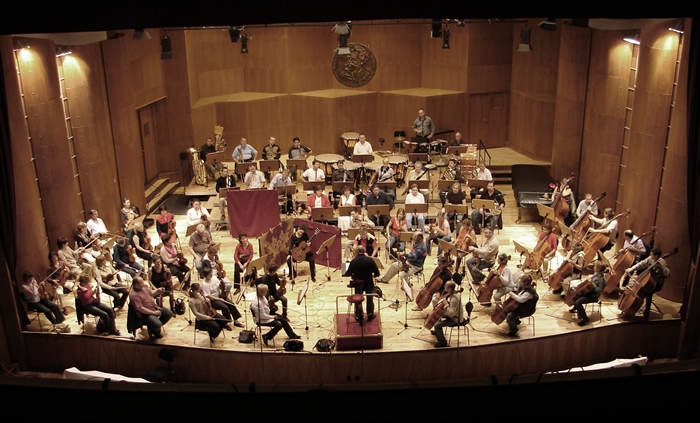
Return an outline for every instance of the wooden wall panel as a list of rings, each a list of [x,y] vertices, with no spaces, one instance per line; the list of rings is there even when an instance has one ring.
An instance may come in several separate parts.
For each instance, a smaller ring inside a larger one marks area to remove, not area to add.
[[[198,149],[205,143],[207,137],[213,135],[214,128],[216,124],[220,124],[224,126],[224,138],[230,147],[235,142],[239,140],[232,137],[232,131],[235,127],[225,125],[220,116],[217,122],[217,104],[211,104],[203,106],[191,109],[193,142],[185,147],[189,148],[193,146]]]
[[[520,31],[525,24],[514,25],[513,38],[512,75],[508,146],[531,157],[542,160],[550,160],[552,149],[552,132],[554,121],[554,107],[557,81],[560,29],[553,31],[545,31],[537,28],[538,19],[530,19],[527,26],[531,29],[531,42],[532,50],[528,52],[520,52],[514,51],[518,44]]]
[[[508,132],[509,95],[506,91],[501,93],[475,94],[468,96],[469,100],[469,114],[468,133],[462,135],[471,143],[477,143],[481,139],[488,148],[502,147],[506,145]]]
[[[151,28],[152,40],[144,37],[140,40],[133,40],[131,31],[127,31],[124,37],[102,42],[106,79],[113,130],[120,187],[121,198],[128,198],[143,211],[145,207],[144,182],[144,167],[141,147],[137,109],[167,96],[162,61],[160,57],[160,45],[159,32]],[[172,151],[173,157],[177,157],[178,151]]]
[[[421,63],[421,87],[428,88],[438,88],[465,91],[467,87],[468,62],[470,43],[470,30],[466,26],[461,28],[454,25],[450,25],[449,49],[442,49],[442,38],[433,38],[429,37],[430,25],[417,26],[421,39],[421,49],[420,53]]]
[[[494,23],[492,24],[468,24],[469,40],[467,66],[467,92],[472,93],[482,93],[510,91],[513,51],[513,24],[507,23]]]
[[[107,105],[107,97],[101,51],[98,44],[74,46],[72,55],[61,58],[70,113],[84,206],[86,214],[90,209],[97,209],[108,228],[116,232],[120,224],[120,198],[109,112]]]
[[[75,177],[68,144],[56,64],[55,47],[53,41],[33,39],[31,43],[32,47],[19,56],[19,67],[21,73],[34,156],[36,164],[44,214],[51,248],[56,248],[56,240],[60,237],[70,238],[77,222],[83,219],[78,183]]]
[[[201,126],[197,131],[202,131],[203,135],[201,139],[203,144],[207,136],[213,135],[214,124],[221,124],[224,128],[224,136],[227,143],[226,151],[230,157],[235,147],[240,143],[240,137],[247,137],[246,116],[244,102],[222,102],[213,105],[213,114],[210,116],[206,116],[206,108],[198,108],[197,116],[201,119]]]
[[[330,68],[334,45],[334,37],[329,28],[323,27],[295,27],[286,29],[285,34],[287,47],[285,51],[266,51],[264,55],[286,54],[284,86],[284,93],[290,93],[327,89],[331,87],[333,78]]]
[[[338,153],[342,152],[335,140],[340,136],[336,130],[333,103],[333,99],[314,96],[292,95],[290,99],[291,105],[291,118],[293,122],[294,134],[300,138],[301,142],[313,150],[314,154],[329,153]]]
[[[678,37],[672,32],[667,30],[668,23],[642,26],[639,59],[639,68],[633,108],[628,167],[620,182],[623,186],[618,200],[625,209],[629,208],[633,211],[630,217],[631,228],[639,233],[649,230],[654,225],[659,187],[661,183],[661,173],[663,164],[670,104],[673,86]]]
[[[168,31],[173,53],[173,58],[162,62],[165,78],[166,90],[168,97],[164,104],[164,108],[159,106],[157,110],[158,114],[159,135],[158,139],[159,161],[159,172],[164,173],[175,173],[180,180],[179,153],[184,151],[195,143],[190,103],[190,88],[188,82],[187,57],[185,37],[185,31]],[[164,133],[159,131],[165,129]]]
[[[29,142],[21,102],[20,91],[13,54],[12,38],[8,36],[0,36],[0,54],[4,76],[5,90],[7,98],[8,123],[12,153],[13,178],[15,198],[14,208],[15,212],[15,229],[31,228],[31,236],[16,236],[15,244],[17,261],[14,271],[18,276],[26,270],[36,274],[43,274],[48,267],[48,254],[50,249],[47,235],[39,189],[35,174],[31,146]]]
[[[561,40],[555,108],[552,154],[552,176],[557,179],[561,179],[573,173],[578,177],[578,172],[583,131],[586,91],[588,76],[588,67],[590,59],[591,29],[568,25],[562,25],[561,32]]]
[[[578,190],[579,196],[590,191],[594,196],[607,191],[607,197],[599,203],[601,208],[614,207],[617,194],[617,186],[628,86],[632,54],[632,45],[623,41],[621,32],[592,30],[591,54],[585,112]]]
[[[430,96],[426,98],[426,113],[429,113],[434,122],[437,131],[447,130],[448,129],[461,130],[465,127],[464,120],[463,106],[465,102],[465,94],[454,94],[434,96]],[[444,138],[452,138],[454,134],[447,134]],[[413,120],[408,123],[412,124]]]
[[[422,97],[384,93],[378,93],[378,114],[379,118],[378,125],[378,132],[380,137],[384,137],[387,140],[393,140],[393,135],[394,131],[401,130],[405,131],[408,138],[414,135],[412,128],[413,121],[416,119],[418,109],[422,108],[426,108],[426,98]],[[430,117],[431,113],[426,112]]]
[[[242,103],[244,110],[244,123],[245,135],[249,143],[255,147],[261,155],[262,149],[269,141],[269,137],[274,136],[277,140],[282,152],[285,152],[292,144],[291,140],[293,136],[293,126],[290,116],[290,96],[286,95]],[[234,138],[234,146],[239,142],[239,138]]]
[[[372,144],[374,150],[385,149],[387,144],[383,147],[379,145],[378,140],[380,136],[377,129],[377,115],[378,93],[369,93],[371,94],[356,95],[343,97],[336,99],[333,106],[335,119],[335,137],[330,139],[328,143],[334,145],[334,150],[343,152],[344,145],[340,140],[340,135],[345,132],[352,131],[364,133]]]

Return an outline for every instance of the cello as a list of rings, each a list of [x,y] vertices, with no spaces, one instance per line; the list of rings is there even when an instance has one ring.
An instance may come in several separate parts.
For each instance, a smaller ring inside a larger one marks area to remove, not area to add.
[[[598,233],[588,232],[586,235],[581,241],[584,246],[584,265],[587,265],[594,257],[598,250],[604,247],[610,240],[610,236],[603,233]],[[618,214],[612,217],[608,222],[608,223],[625,216],[631,213],[630,208],[624,212]]]
[[[552,251],[552,247],[548,241],[549,235],[548,236],[539,241],[533,250],[526,257],[524,265],[524,269],[539,269],[543,262],[546,255]]]
[[[513,297],[509,297],[503,304],[502,306],[497,304],[496,309],[491,317],[492,322],[498,325],[502,323],[506,318],[509,313],[516,310],[519,306],[519,304]]]
[[[611,273],[608,275],[604,289],[602,294],[610,295],[618,290],[619,282],[624,275],[624,271],[628,268],[631,267],[634,262],[635,254],[627,248],[620,249],[622,250],[617,251],[614,257],[616,260],[611,269]],[[654,232],[655,228],[651,230],[632,240],[635,242]]]
[[[592,202],[570,227],[573,239],[566,237],[562,239],[562,247],[569,251],[571,244],[575,241],[579,241],[583,238],[587,231],[592,225],[592,221],[590,218],[591,210],[591,206],[606,197],[606,192],[604,192],[591,201]]]
[[[491,270],[486,278],[485,282],[478,287],[477,292],[477,300],[481,303],[490,303],[492,295],[494,290],[499,288],[502,286],[501,275],[511,257],[507,255],[507,260],[499,265],[497,269]]]
[[[659,261],[675,254],[679,251],[677,247],[672,252],[662,256],[650,266],[641,273],[626,287],[622,295],[618,301],[618,307],[621,311],[622,317],[628,318],[634,316],[641,306],[645,297],[655,292],[658,282],[652,274],[652,270]]]
[[[434,271],[433,274],[428,282],[420,291],[416,297],[415,302],[418,307],[422,310],[428,306],[434,294],[440,290],[447,281],[442,279],[442,274],[444,269],[448,269],[454,262],[450,259],[448,252],[447,257],[447,261],[437,266]]]

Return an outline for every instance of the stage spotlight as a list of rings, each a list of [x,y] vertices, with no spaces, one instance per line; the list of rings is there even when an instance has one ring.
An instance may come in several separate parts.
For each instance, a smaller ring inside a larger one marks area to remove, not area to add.
[[[70,47],[58,45],[56,47],[56,57],[60,57],[72,54]]]
[[[539,27],[544,30],[552,31],[556,31],[557,27],[556,19],[554,18],[546,18],[546,19],[538,24]]]
[[[639,45],[640,45],[640,36],[639,32],[637,32],[635,33],[624,37],[623,40],[632,44]]]
[[[684,25],[682,20],[680,21],[678,21],[668,28],[668,30],[681,34],[685,33],[684,32]]]
[[[465,21],[462,19],[457,19],[455,20],[458,27],[464,27],[465,25]]]
[[[432,21],[430,34],[431,38],[439,38],[441,35],[441,31],[442,25],[440,20],[438,19],[433,19]]]
[[[347,45],[351,32],[351,28],[350,24],[351,20],[346,22],[342,22],[335,24],[332,29],[338,36],[338,43],[339,49],[347,50]]]
[[[161,59],[164,60],[168,59],[172,59],[173,55],[172,52],[172,48],[171,41],[167,34],[164,34],[161,39],[160,41],[161,45]]]
[[[247,54],[248,52],[248,48],[247,46],[248,42],[248,38],[249,38],[247,34],[243,33],[242,35],[241,33],[241,53],[243,54]]]
[[[445,49],[449,49],[450,47],[449,41],[450,33],[449,29],[446,25],[444,29],[443,28],[443,33],[442,48]]]
[[[13,50],[15,51],[23,49],[27,49],[31,48],[27,40],[25,39],[14,38],[13,41]]]
[[[139,28],[138,28],[134,30],[133,39],[136,40],[140,40],[145,35],[148,40],[152,39],[152,38],[149,32],[143,29]]]
[[[531,37],[531,29],[527,28],[523,28],[520,33],[520,39],[518,47],[516,51],[521,52],[527,52],[531,51],[530,41]]]
[[[233,26],[229,28],[229,35],[232,43],[236,43],[239,39],[241,32],[240,28],[234,28]]]

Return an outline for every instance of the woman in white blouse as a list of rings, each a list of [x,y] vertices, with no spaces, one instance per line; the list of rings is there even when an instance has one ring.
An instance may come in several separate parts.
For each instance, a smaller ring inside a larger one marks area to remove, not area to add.
[[[202,222],[202,215],[209,217],[209,213],[206,208],[202,207],[200,201],[196,200],[192,203],[192,207],[187,212],[187,220],[188,226],[196,225]]]
[[[344,192],[340,198],[340,206],[356,206],[356,199],[355,195],[351,191],[349,187],[344,190]],[[349,216],[338,216],[338,226],[341,231],[347,231],[350,227],[351,217]]]

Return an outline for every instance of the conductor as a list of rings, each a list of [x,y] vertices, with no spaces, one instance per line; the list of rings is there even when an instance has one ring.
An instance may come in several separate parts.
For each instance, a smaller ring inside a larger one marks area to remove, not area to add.
[[[375,293],[375,287],[373,278],[380,275],[377,265],[372,259],[366,255],[364,247],[360,246],[357,249],[357,257],[352,260],[344,276],[351,276],[351,284],[355,289],[355,294],[359,294],[366,293],[371,294]],[[370,321],[377,317],[374,313],[374,304],[372,295],[367,297],[367,320]],[[355,304],[355,319],[361,324],[363,324],[363,311],[361,302]]]

